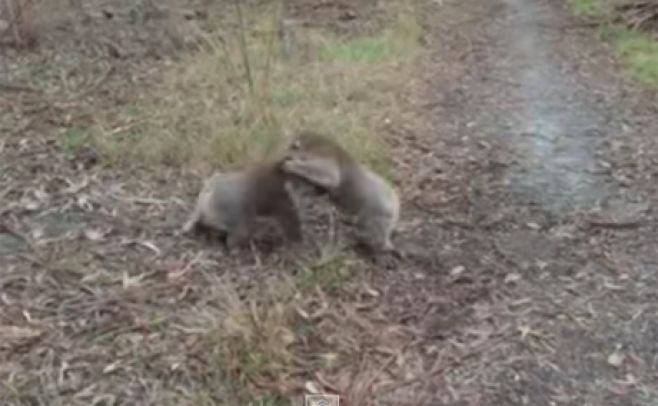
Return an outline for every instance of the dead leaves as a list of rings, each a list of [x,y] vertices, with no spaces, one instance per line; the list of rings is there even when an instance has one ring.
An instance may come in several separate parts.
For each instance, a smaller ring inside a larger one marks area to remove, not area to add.
[[[10,351],[14,351],[17,347],[21,347],[29,344],[41,337],[45,333],[41,330],[33,327],[22,327],[7,325],[0,325],[0,350]]]

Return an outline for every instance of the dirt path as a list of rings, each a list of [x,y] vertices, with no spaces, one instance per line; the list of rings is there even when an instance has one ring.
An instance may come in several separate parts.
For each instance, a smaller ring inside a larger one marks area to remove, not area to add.
[[[593,32],[577,26],[558,0],[469,0],[444,3],[428,22],[434,28],[433,45],[436,49],[421,87],[427,89],[422,103],[430,124],[416,130],[408,161],[414,172],[428,174],[418,184],[426,191],[415,202],[425,211],[407,215],[420,217],[417,244],[427,244],[427,251],[437,253],[433,263],[388,289],[392,296],[391,311],[404,308],[413,316],[400,316],[425,332],[414,377],[392,395],[387,404],[480,405],[653,405],[658,401],[658,332],[656,294],[658,255],[655,251],[655,194],[649,162],[655,162],[655,153],[646,147],[655,122],[650,116],[656,100],[624,82],[611,51],[598,42]]]

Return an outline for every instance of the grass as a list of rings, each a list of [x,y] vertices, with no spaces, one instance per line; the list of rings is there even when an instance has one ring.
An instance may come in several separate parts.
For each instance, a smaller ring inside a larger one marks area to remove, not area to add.
[[[121,164],[134,161],[179,167],[235,167],[259,161],[280,151],[289,136],[300,129],[307,128],[333,135],[359,158],[387,176],[390,156],[381,134],[382,123],[387,119],[395,119],[399,109],[396,97],[404,87],[408,71],[412,66],[421,30],[410,7],[396,5],[392,24],[377,35],[347,39],[319,29],[300,28],[297,55],[293,58],[282,58],[279,41],[273,30],[277,21],[277,9],[266,11],[244,10],[246,30],[244,44],[240,33],[220,33],[204,36],[205,45],[203,49],[172,67],[164,76],[161,86],[140,109],[139,116],[145,118],[144,125],[117,134],[101,123],[95,132],[94,143],[110,162]],[[134,116],[135,112],[126,110],[125,116]]]
[[[64,152],[68,156],[72,156],[82,147],[88,142],[88,134],[84,130],[74,127],[66,131],[61,139],[61,146]]]
[[[354,362],[359,346],[389,338],[379,336],[379,329],[354,312],[345,312],[353,303],[348,298],[355,294],[350,289],[360,284],[345,285],[355,275],[350,272],[346,257],[327,253],[320,258],[306,263],[294,272],[281,271],[277,277],[259,281],[245,297],[240,297],[232,286],[218,281],[207,285],[213,287],[205,297],[209,300],[202,309],[195,309],[188,314],[181,315],[186,330],[198,332],[203,338],[195,340],[203,344],[196,346],[197,354],[187,356],[205,360],[203,376],[196,379],[201,382],[194,404],[233,404],[273,406],[290,405],[292,393],[298,393],[306,382],[315,380],[315,374],[330,376],[350,375],[358,372],[364,375],[358,378],[367,381],[372,377],[360,368],[365,366]]]
[[[344,256],[340,255],[335,255],[301,267],[297,275],[296,285],[299,290],[306,291],[313,289],[317,287],[324,291],[331,293],[338,291],[344,281],[350,277],[350,270]]]
[[[187,330],[196,331],[198,344],[193,355],[203,361],[202,373],[194,379],[198,383],[195,404],[284,405],[290,404],[281,395],[279,387],[288,377],[295,364],[295,358],[290,348],[296,338],[291,329],[294,316],[295,293],[292,282],[287,278],[276,281],[269,280],[257,285],[258,292],[248,298],[240,298],[235,290],[229,285],[219,282],[211,297],[218,299],[213,303],[207,303],[203,309],[193,309],[184,318]],[[272,385],[266,388],[262,387],[264,383]]]
[[[606,15],[609,11],[609,1],[603,0],[569,0],[569,4],[573,10],[576,15],[583,17],[602,17]]]
[[[414,51],[417,42],[422,34],[422,30],[410,10],[401,9],[393,27],[385,30],[377,36],[372,36],[352,39],[347,41],[341,41],[335,38],[320,49],[319,56],[321,61],[351,63],[384,63],[388,61],[397,60],[412,56],[410,52]]]
[[[278,278],[260,282],[246,298],[240,298],[230,286],[215,289],[215,297],[220,298],[221,305],[211,306],[207,305],[203,312],[206,317],[200,317],[199,311],[194,311],[184,320],[191,320],[193,324],[186,327],[192,331],[202,331],[197,348],[199,358],[206,361],[194,404],[238,404],[258,406],[282,406],[291,404],[291,396],[302,389],[305,380],[313,380],[313,373],[335,373],[340,363],[350,363],[352,358],[353,345],[363,338],[363,323],[354,328],[348,328],[350,320],[336,310],[343,304],[331,299],[331,292],[324,287],[335,287],[335,269],[343,267],[344,263],[339,257],[307,265],[313,271],[312,275],[289,277],[284,273]],[[330,323],[324,317],[336,321]],[[326,273],[329,279],[319,274]]]
[[[642,84],[653,87],[658,85],[658,42],[648,35],[621,27],[610,27],[604,30],[603,37],[611,41],[624,60],[632,77]]]
[[[653,87],[658,86],[658,43],[655,38],[641,32],[631,30],[618,24],[610,23],[613,12],[611,1],[601,0],[570,0],[569,3],[575,15],[588,18],[594,18],[604,21],[601,31],[601,37],[612,44],[624,61],[630,76],[635,80],[646,86]]]

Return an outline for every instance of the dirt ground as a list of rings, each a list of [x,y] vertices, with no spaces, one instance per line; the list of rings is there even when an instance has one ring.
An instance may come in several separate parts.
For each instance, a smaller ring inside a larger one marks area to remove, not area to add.
[[[397,283],[391,310],[415,308],[413,320],[429,338],[425,345],[427,371],[413,392],[420,396],[408,404],[486,405],[652,405],[658,402],[655,306],[656,269],[654,203],[656,197],[651,164],[656,158],[654,146],[656,99],[653,93],[640,90],[623,79],[622,70],[611,50],[597,41],[594,32],[570,18],[563,2],[547,0],[529,1],[517,0],[483,1],[444,2],[437,15],[427,21],[433,28],[433,57],[427,62],[420,105],[428,122],[413,132],[418,143],[414,171],[430,171],[418,200],[425,209],[422,231],[435,251],[440,265],[419,282]],[[429,227],[434,218],[441,226]]]
[[[427,48],[407,95],[399,95],[414,113],[407,123],[390,122],[387,135],[394,151],[404,211],[396,241],[409,254],[403,259],[375,263],[358,259],[357,290],[344,293],[346,304],[364,291],[374,292],[358,314],[373,323],[402,333],[384,344],[395,349],[369,366],[378,372],[341,404],[420,405],[654,405],[658,403],[658,254],[656,247],[657,95],[628,81],[612,50],[600,42],[592,28],[579,25],[560,0],[450,0],[426,4]],[[79,55],[75,66],[86,66],[87,78],[68,71],[70,81],[82,81],[68,97],[54,97],[60,89],[0,92],[2,137],[0,141],[1,259],[0,282],[0,400],[12,404],[185,404],[161,394],[170,388],[184,394],[195,391],[207,376],[204,347],[196,332],[221,312],[221,285],[231,283],[243,298],[258,281],[274,279],[296,262],[274,242],[235,258],[226,256],[209,241],[178,238],[174,232],[184,220],[197,185],[190,175],[167,169],[156,173],[137,166],[128,172],[99,165],[93,151],[81,149],[72,156],[56,141],[71,124],[92,120],[84,105],[111,107],[136,102],[157,71],[163,53],[186,48],[183,22],[172,36],[144,35],[141,46],[101,24],[82,23],[55,30],[37,54],[12,54],[7,71],[29,60],[57,61],[58,55]],[[302,15],[353,25],[362,11],[357,5],[329,8],[326,15],[305,3]],[[354,354],[376,354],[383,343],[370,336]],[[179,14],[184,22],[200,17],[191,4]],[[341,384],[324,382],[325,388],[342,390]],[[63,38],[85,38],[74,46]],[[313,212],[308,222],[323,223]],[[151,45],[149,38],[170,38]]]

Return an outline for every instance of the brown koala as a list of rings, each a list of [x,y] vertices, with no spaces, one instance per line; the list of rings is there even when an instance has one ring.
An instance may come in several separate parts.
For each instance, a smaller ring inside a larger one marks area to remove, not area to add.
[[[288,240],[298,242],[302,237],[300,222],[296,206],[286,185],[287,175],[282,170],[281,161],[259,165],[248,170],[216,173],[206,180],[198,196],[195,208],[187,221],[182,228],[182,233],[188,233],[200,225],[226,233],[226,242],[229,249],[245,243],[252,234],[255,220],[260,217],[268,217],[276,220]]]
[[[394,249],[391,237],[399,218],[400,206],[398,195],[392,186],[376,173],[356,160],[336,141],[323,135],[307,131],[298,135],[291,144],[282,166],[283,171],[323,189],[327,192],[332,200],[342,211],[355,216],[360,241],[372,249],[390,251]]]

